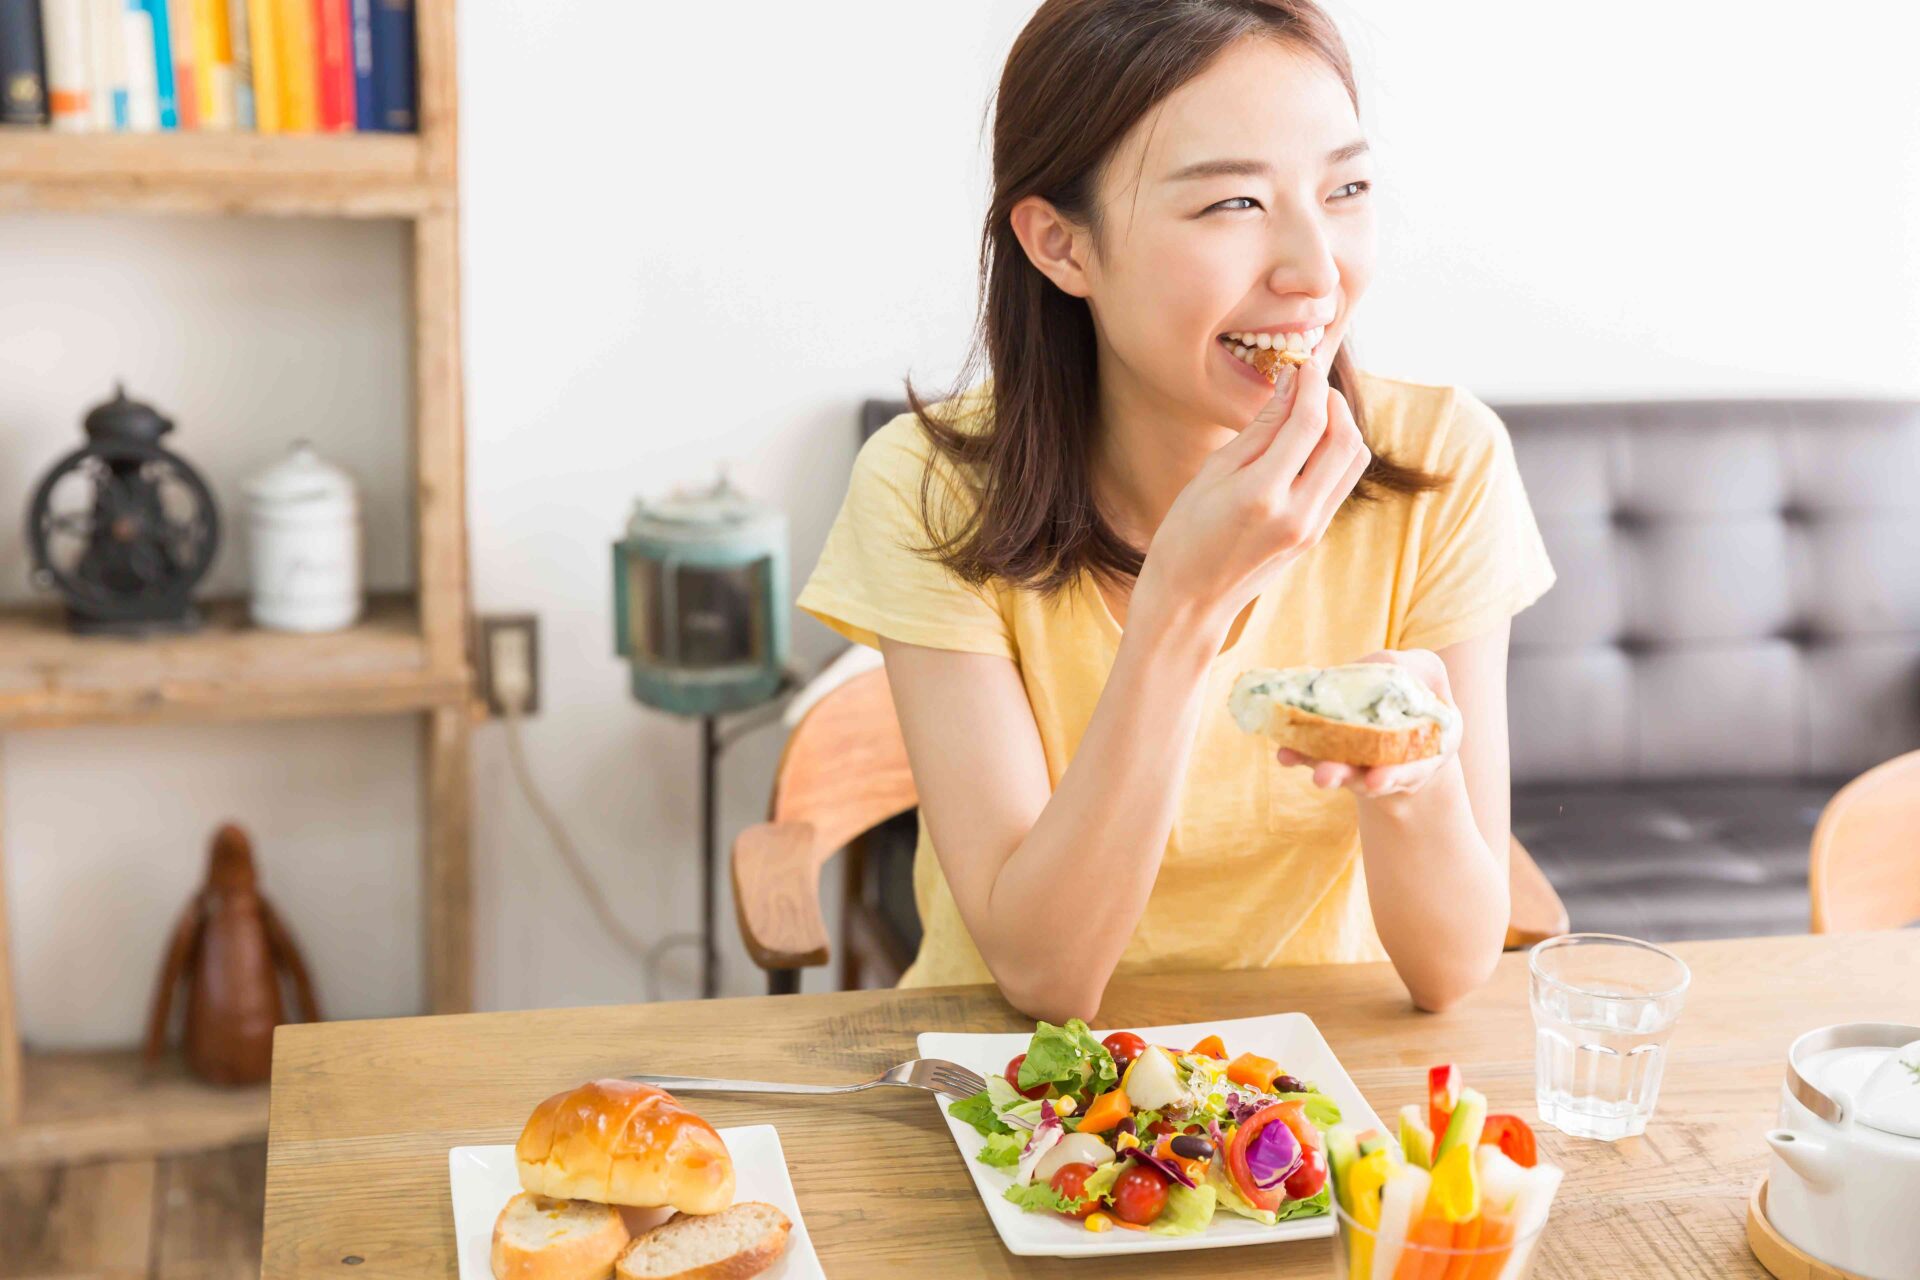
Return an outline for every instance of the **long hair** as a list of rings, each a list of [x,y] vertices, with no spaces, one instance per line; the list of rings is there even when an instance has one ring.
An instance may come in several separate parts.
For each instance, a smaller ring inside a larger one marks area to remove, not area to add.
[[[1102,169],[1131,127],[1232,44],[1248,36],[1269,36],[1318,56],[1337,74],[1357,109],[1358,97],[1349,55],[1333,21],[1310,0],[1044,0],[1012,46],[995,97],[992,151],[993,193],[981,235],[979,326],[957,386],[965,387],[987,369],[992,378],[985,430],[968,430],[950,420],[906,382],[907,402],[941,457],[967,477],[975,500],[962,508],[936,507],[933,467],[922,477],[921,512],[931,543],[921,550],[976,586],[995,579],[1052,594],[1087,572],[1111,581],[1137,578],[1144,557],[1101,516],[1094,500],[1090,462],[1097,416],[1096,339],[1089,304],[1060,290],[1030,262],[1014,234],[1010,214],[1017,202],[1036,194],[1081,224],[1097,226],[1095,194]],[[1348,502],[1413,494],[1440,487],[1445,479],[1396,462],[1377,451]],[[1343,344],[1329,371],[1329,383],[1344,395],[1365,438],[1366,420],[1354,366]]]

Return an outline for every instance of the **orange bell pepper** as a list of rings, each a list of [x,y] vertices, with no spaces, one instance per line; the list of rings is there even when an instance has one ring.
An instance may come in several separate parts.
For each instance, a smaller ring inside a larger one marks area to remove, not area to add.
[[[1124,1090],[1118,1087],[1097,1097],[1088,1105],[1083,1115],[1077,1131],[1087,1133],[1101,1133],[1112,1129],[1123,1119],[1130,1115],[1133,1108]]]
[[[1230,1081],[1263,1091],[1270,1091],[1273,1081],[1280,1073],[1279,1065],[1273,1060],[1250,1053],[1243,1053],[1229,1064],[1226,1075]]]
[[[1220,1060],[1226,1060],[1226,1055],[1224,1043],[1216,1033],[1205,1037],[1188,1052]]]

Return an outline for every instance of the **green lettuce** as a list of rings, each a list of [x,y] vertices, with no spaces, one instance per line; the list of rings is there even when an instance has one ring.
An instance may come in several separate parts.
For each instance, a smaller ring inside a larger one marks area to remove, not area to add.
[[[1028,1090],[1042,1084],[1054,1084],[1064,1092],[1096,1094],[1110,1090],[1118,1079],[1118,1071],[1111,1055],[1081,1019],[1071,1019],[1063,1028],[1042,1020],[1038,1023],[1019,1071],[1019,1089]]]
[[[1190,1189],[1176,1181],[1169,1184],[1166,1206],[1161,1213],[1149,1226],[1149,1231],[1156,1234],[1179,1236],[1194,1234],[1204,1230],[1213,1218],[1216,1202],[1216,1193],[1212,1185],[1204,1183]]]
[[[996,1167],[1016,1167],[1028,1141],[1025,1135],[1008,1132],[989,1134],[985,1145],[976,1158],[982,1163]]]
[[[1245,1199],[1217,1159],[1209,1166],[1207,1183],[1217,1194],[1219,1207],[1269,1226],[1288,1219],[1320,1215],[1329,1212],[1328,1182],[1314,1197],[1284,1201],[1278,1210],[1260,1210]]]
[[[1009,1186],[1004,1193],[1005,1199],[1027,1210],[1041,1210],[1069,1214],[1077,1213],[1084,1204],[1084,1200],[1067,1198],[1047,1183],[1036,1182],[1023,1185],[1017,1184]]]
[[[1301,1100],[1305,1105],[1304,1110],[1309,1121],[1323,1130],[1341,1122],[1341,1112],[1337,1104],[1326,1094],[1317,1091],[1284,1093],[1276,1095],[1279,1101]]]
[[[1330,1191],[1331,1179],[1314,1196],[1302,1199],[1285,1201],[1276,1215],[1280,1220],[1321,1215],[1330,1212]]]
[[[1012,1133],[1011,1128],[1000,1121],[990,1100],[989,1091],[983,1091],[951,1103],[948,1108],[949,1114],[974,1128],[984,1136]]]

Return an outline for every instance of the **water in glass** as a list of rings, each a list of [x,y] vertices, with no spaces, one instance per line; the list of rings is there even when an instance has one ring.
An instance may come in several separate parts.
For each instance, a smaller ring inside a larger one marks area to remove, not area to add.
[[[1668,1042],[1681,1008],[1689,976],[1686,965],[1666,951],[1638,940],[1597,934],[1572,934],[1542,942],[1530,954],[1531,1005],[1536,1029],[1536,1094],[1540,1119],[1570,1135],[1611,1141],[1643,1133],[1656,1104]]]

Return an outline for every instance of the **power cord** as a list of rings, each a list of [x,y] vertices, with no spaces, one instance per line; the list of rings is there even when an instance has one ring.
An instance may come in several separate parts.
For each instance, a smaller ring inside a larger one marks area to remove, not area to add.
[[[700,946],[703,940],[695,934],[672,934],[650,944],[631,931],[610,909],[609,899],[585,863],[556,811],[546,800],[532,774],[521,742],[520,723],[530,692],[523,668],[495,672],[495,694],[502,708],[510,766],[530,807],[539,819],[575,883],[589,903],[606,932],[639,963],[647,1001],[660,1001],[658,974],[660,957],[677,946]]]

